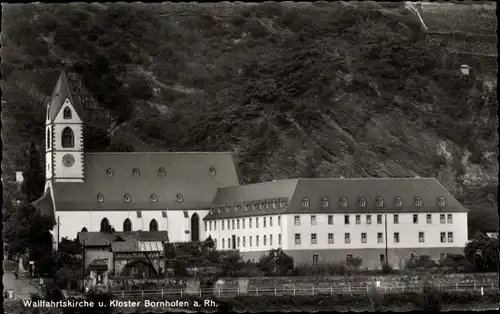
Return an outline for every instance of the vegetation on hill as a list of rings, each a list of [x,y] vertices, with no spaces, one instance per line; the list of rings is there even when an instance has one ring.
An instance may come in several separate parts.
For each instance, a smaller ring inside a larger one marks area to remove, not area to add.
[[[401,4],[366,2],[319,3],[296,6],[273,3],[253,5],[223,3],[214,5],[169,4],[147,5],[131,4],[3,5],[2,34],[3,109],[4,173],[12,178],[14,171],[26,165],[21,153],[31,137],[43,145],[43,121],[45,106],[63,63],[80,74],[98,104],[87,109],[85,147],[87,151],[138,151],[155,150],[178,151],[234,151],[245,183],[302,176],[315,177],[414,177],[436,177],[470,209],[471,233],[478,229],[497,229],[497,132],[496,63],[473,52],[450,53],[451,46],[466,49],[464,40],[453,35],[428,35],[422,31],[419,20]],[[466,5],[470,13],[464,14],[460,4],[430,10],[423,8],[423,19],[434,31],[448,32],[451,24],[454,31],[494,36],[496,28],[495,7]],[[459,67],[462,62],[473,65],[471,77],[460,77]],[[479,39],[473,49],[491,51],[491,41]]]

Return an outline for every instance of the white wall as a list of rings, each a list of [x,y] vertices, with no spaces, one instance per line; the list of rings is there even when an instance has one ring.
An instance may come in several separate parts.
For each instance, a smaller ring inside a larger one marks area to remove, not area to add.
[[[237,239],[236,242],[236,249],[238,249],[242,252],[250,252],[265,251],[279,248],[280,246],[278,240],[282,230],[283,221],[281,221],[281,227],[278,223],[278,215],[268,215],[266,216],[258,216],[241,218],[234,218],[236,228],[232,228],[232,219],[224,219],[224,230],[222,230],[222,220],[212,221],[212,228],[210,232],[210,221],[206,221],[207,227],[207,236],[211,235],[213,239],[217,239],[217,248],[221,250],[227,250],[232,249],[232,238],[233,234],[236,238],[240,237],[240,247],[237,246]],[[259,236],[259,246],[256,245],[256,237]],[[228,245],[228,239],[231,239],[231,249]],[[257,229],[256,225],[257,217],[259,221],[259,226]],[[240,223],[240,228],[238,229],[237,221],[239,219]],[[246,245],[243,247],[243,238],[245,238]],[[222,239],[224,239],[225,244],[222,248]],[[264,245],[264,236],[266,236],[266,245]],[[252,244],[250,247],[250,237],[252,237]],[[252,226],[250,229],[250,218],[252,221]],[[264,227],[264,218],[266,221],[266,227]],[[245,228],[243,228],[243,219],[245,222]],[[203,230],[205,230],[205,221],[203,224]],[[270,220],[272,216],[272,225],[271,227]],[[228,220],[231,228],[228,229]],[[272,234],[272,243],[271,245],[270,238]],[[284,239],[282,236],[282,242]]]
[[[344,225],[344,214],[334,214],[334,225],[328,225],[328,214],[316,214],[317,225],[311,225],[310,214],[300,216],[301,226],[294,226],[294,213],[286,216],[286,227],[284,233],[287,238],[284,242],[283,249],[322,249],[385,248],[385,232],[384,217],[382,215],[382,224],[377,224],[377,214],[371,214],[371,224],[366,223],[366,214],[361,214],[361,223],[356,225],[355,214],[350,214],[350,225]],[[413,223],[413,213],[399,214],[399,224],[393,224],[393,214],[387,214],[387,231],[388,245],[392,248],[459,247],[464,246],[467,239],[467,213],[453,213],[453,224],[440,224],[440,213],[432,213],[432,223],[428,224],[426,220],[427,213],[419,213],[418,225]],[[453,232],[453,243],[440,243],[440,232],[446,232],[446,238],[449,232]],[[301,233],[301,245],[295,245],[295,233]],[[311,233],[317,233],[317,244],[311,244]],[[334,244],[328,243],[328,233],[334,233]],[[351,240],[350,244],[345,243],[344,238],[345,233],[350,233]],[[399,232],[400,243],[394,243],[394,232]],[[361,233],[367,233],[367,243],[361,243]],[[382,233],[384,242],[378,244],[377,233]],[[424,232],[424,243],[419,243],[419,232]]]
[[[99,232],[102,218],[107,218],[116,231],[123,231],[123,223],[128,217],[132,224],[132,231],[142,230],[143,231],[149,231],[149,223],[154,218],[158,223],[158,231],[168,231],[170,242],[183,242],[191,240],[191,234],[185,234],[186,230],[191,232],[191,218],[194,213],[198,213],[199,217],[199,222],[200,240],[204,240],[206,237],[203,231],[203,217],[207,214],[208,210],[187,210],[189,218],[185,218],[182,210],[171,210],[167,211],[168,218],[163,218],[162,211],[157,210],[141,211],[142,218],[137,218],[137,211],[129,211],[125,210],[121,211],[56,211],[56,217],[60,216],[60,226],[61,238],[66,237],[72,239],[76,238],[78,232],[85,227],[90,232]],[[57,241],[57,225],[53,229],[53,235]]]

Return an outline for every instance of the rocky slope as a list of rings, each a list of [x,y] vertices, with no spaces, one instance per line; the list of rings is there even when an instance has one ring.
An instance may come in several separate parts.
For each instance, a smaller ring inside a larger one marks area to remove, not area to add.
[[[88,109],[85,144],[88,151],[124,150],[131,151],[163,150],[168,151],[235,151],[244,182],[253,182],[301,176],[314,177],[414,177],[436,177],[470,210],[471,229],[497,229],[498,135],[496,84],[496,20],[494,4],[468,5],[422,6],[421,15],[428,29],[424,31],[418,17],[401,3],[319,3],[298,5],[269,3],[256,5],[222,3],[215,5],[168,4],[150,5],[119,5],[83,4],[61,5],[3,5],[2,34],[2,111],[4,151],[3,176],[12,180],[14,171],[23,165],[22,146],[34,137],[42,146],[44,108],[62,63],[80,73],[99,105]],[[472,65],[472,75],[463,78],[458,70],[463,63]]]

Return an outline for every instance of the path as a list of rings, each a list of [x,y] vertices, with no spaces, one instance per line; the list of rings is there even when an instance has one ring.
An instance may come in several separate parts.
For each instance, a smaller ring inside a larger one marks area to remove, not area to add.
[[[30,294],[38,292],[36,285],[36,279],[32,279],[32,284],[29,279],[23,275],[20,275],[18,279],[15,278],[13,271],[16,267],[13,267],[16,263],[12,261],[5,261],[4,259],[3,264],[4,269],[3,280],[4,289],[8,290],[10,289],[14,289],[16,299],[30,299]]]

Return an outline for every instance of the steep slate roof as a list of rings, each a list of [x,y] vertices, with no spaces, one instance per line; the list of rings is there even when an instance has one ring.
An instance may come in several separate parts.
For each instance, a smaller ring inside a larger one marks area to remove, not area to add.
[[[64,70],[62,70],[60,75],[51,97],[50,105],[49,110],[49,116],[52,122],[56,117],[64,103],[67,97],[82,121],[84,119],[83,112],[82,103],[88,95],[80,79],[75,73],[71,73],[67,76]]]
[[[54,217],[54,208],[50,190],[50,188],[48,188],[42,196],[37,200],[31,203],[32,207],[33,205],[37,211],[39,211],[42,216],[53,217]]]
[[[387,212],[434,212],[467,211],[435,178],[359,178],[335,179],[300,179],[289,207],[287,213],[330,212],[340,213]],[[321,209],[320,200],[326,196],[329,200],[329,208]],[[444,197],[447,205],[443,208],[438,208],[437,203],[438,197]],[[381,208],[376,207],[375,199],[382,196],[385,205]],[[424,204],[420,207],[414,206],[414,197],[421,197]],[[348,208],[341,208],[339,200],[343,197],[348,199]],[[307,197],[310,202],[310,208],[301,208],[301,201]],[[366,201],[366,207],[358,207],[358,197],[364,197]],[[402,199],[402,207],[396,208],[395,203],[396,196]]]
[[[220,152],[162,152],[158,153],[84,153],[85,183],[53,183],[56,210],[61,211],[86,210],[142,210],[191,209],[208,208],[217,192],[217,188],[239,185],[236,167],[232,153]],[[183,201],[179,203],[176,199],[176,194],[182,194]],[[132,173],[134,168],[138,168],[141,174],[137,176]],[[215,175],[210,175],[209,170],[212,166],[216,169]],[[166,169],[166,175],[162,176],[159,171],[160,167]],[[125,202],[125,194],[130,194],[131,202]],[[98,202],[98,196],[101,192],[103,196],[103,202]],[[107,169],[112,169],[114,175],[108,176]],[[151,200],[152,193],[156,195],[156,202]]]
[[[224,210],[220,214],[217,209],[206,216],[204,220],[210,220],[261,215],[266,215],[282,213],[292,214],[317,213],[334,213],[421,212],[468,212],[435,178],[350,178],[304,179],[300,179],[279,181],[229,188],[220,189],[211,207],[225,206]],[[252,207],[247,213],[242,209],[235,213],[234,203],[248,202],[252,203],[280,197],[289,197],[290,201],[282,208],[273,208],[253,210]],[[437,204],[438,197],[444,197],[447,206],[440,208]],[[415,197],[421,197],[423,202],[422,207],[415,207],[414,202]],[[329,207],[325,208],[320,207],[320,202],[324,197],[328,198]],[[381,196],[384,200],[384,206],[380,208],[376,206],[375,200]],[[345,197],[349,203],[346,208],[341,207],[339,200]],[[358,207],[358,200],[362,196],[366,201],[366,207]],[[310,206],[306,208],[301,207],[301,201],[306,198],[309,200]],[[396,197],[401,198],[403,205],[399,208],[394,205]],[[233,206],[228,213],[226,205]]]
[[[85,240],[85,246],[108,246],[114,243],[125,243],[123,242],[116,242],[117,238],[121,238],[125,241],[135,240],[149,242],[147,241],[156,242],[168,242],[168,231],[133,231],[131,232],[116,232],[112,233],[96,232],[79,232],[77,236],[79,241],[79,242],[83,243]]]
[[[298,179],[290,179],[271,182],[260,183],[219,189],[212,203],[211,210],[209,214],[203,220],[225,219],[224,218],[255,216],[266,214],[272,214],[283,213],[287,210],[288,203],[292,197],[298,181]],[[281,201],[287,201],[283,207],[275,206],[271,206],[262,208],[254,209],[252,205],[254,201]],[[235,204],[242,205],[238,212],[235,212],[234,208]],[[252,206],[246,211],[244,205],[248,203]],[[226,206],[233,206],[228,213]],[[220,213],[218,209],[223,206],[225,207]]]

